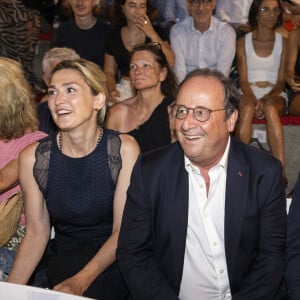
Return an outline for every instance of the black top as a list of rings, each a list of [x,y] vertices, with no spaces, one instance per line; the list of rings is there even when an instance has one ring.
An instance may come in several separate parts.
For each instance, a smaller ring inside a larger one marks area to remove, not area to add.
[[[129,76],[130,53],[128,50],[127,50],[123,42],[121,34],[121,28],[117,28],[119,29],[113,29],[109,35],[110,37],[106,45],[105,53],[114,57],[122,76],[130,77]],[[169,40],[167,38],[167,37],[166,33],[158,26],[154,26],[154,27],[156,31],[163,41]],[[149,43],[151,42],[150,38],[146,37],[145,42],[145,43]]]
[[[66,47],[74,49],[81,57],[94,62],[103,68],[104,64],[104,52],[108,34],[110,30],[110,26],[98,18],[96,24],[92,28],[83,30],[78,27],[75,22],[74,18],[72,18],[67,21],[61,24],[56,33],[54,39],[52,47]]]
[[[140,147],[141,152],[149,151],[159,147],[167,145],[171,143],[171,136],[169,119],[168,108],[169,102],[167,98],[164,98],[162,102],[157,106],[148,120],[137,128],[127,133],[134,137],[137,141]]]

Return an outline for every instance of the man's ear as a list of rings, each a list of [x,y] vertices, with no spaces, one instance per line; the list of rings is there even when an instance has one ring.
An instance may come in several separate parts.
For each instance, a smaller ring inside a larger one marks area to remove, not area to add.
[[[233,132],[235,128],[238,118],[238,110],[237,111],[236,108],[227,120],[228,128],[229,132]]]

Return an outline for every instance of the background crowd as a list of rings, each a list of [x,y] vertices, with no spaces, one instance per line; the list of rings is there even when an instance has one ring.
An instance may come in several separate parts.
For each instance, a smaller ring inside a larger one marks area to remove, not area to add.
[[[170,167],[164,162],[147,155],[149,151],[178,142],[189,161],[181,162],[181,166],[196,163],[205,180],[207,199],[217,197],[209,193],[210,185],[206,162],[196,160],[184,135],[189,135],[190,111],[197,122],[214,121],[221,133],[214,132],[213,128],[203,129],[216,135],[215,147],[221,151],[215,155],[220,159],[232,162],[228,139],[239,140],[246,144],[251,143],[253,119],[265,120],[268,145],[276,162],[258,155],[262,165],[274,170],[275,183],[269,181],[254,167],[249,190],[255,200],[254,190],[259,194],[257,204],[263,206],[261,214],[269,214],[261,197],[267,197],[260,187],[263,181],[266,187],[276,184],[279,190],[269,192],[275,197],[284,198],[284,188],[288,183],[286,172],[285,139],[280,117],[288,115],[300,116],[300,3],[284,0],[152,0],[58,0],[52,1],[22,0],[5,0],[0,2],[0,82],[2,93],[0,97],[1,118],[0,127],[0,203],[22,190],[25,204],[26,222],[23,211],[15,233],[0,247],[0,256],[5,258],[0,266],[0,279],[45,287],[98,299],[127,299],[128,293],[125,283],[132,289],[131,293],[137,300],[143,293],[143,284],[136,284],[136,274],[130,275],[132,265],[121,263],[121,271],[130,274],[123,281],[116,258],[134,262],[134,256],[129,250],[128,240],[145,245],[157,242],[157,250],[147,246],[135,250],[154,252],[158,263],[166,264],[166,277],[170,276],[169,261],[157,258],[165,241],[164,233],[159,231],[158,242],[151,240],[147,231],[147,240],[139,239],[145,232],[131,230],[139,225],[156,227],[147,219],[153,212],[139,202],[156,190],[154,172]],[[296,279],[300,270],[300,263],[294,263],[300,238],[297,233],[300,216],[298,205],[292,204],[288,230],[288,258],[287,279],[291,299],[297,299],[300,287]],[[255,294],[254,273],[247,273],[253,260],[244,259],[240,252],[241,268],[224,277],[222,292],[228,299],[235,294],[238,299]],[[33,66],[39,35],[43,28],[41,20],[51,36],[50,48],[45,54],[41,63],[42,82],[35,77]],[[154,287],[144,299],[152,299],[157,291],[158,299],[173,299],[179,292],[178,279],[171,278],[172,291]],[[256,225],[249,221],[249,231],[253,233],[250,255],[268,261],[255,247],[270,250],[261,239],[256,245]],[[180,292],[181,299],[189,299],[193,292],[188,291],[190,258],[179,256],[189,262],[181,271],[183,275]],[[256,290],[257,295],[267,295],[273,299],[286,299],[280,276],[277,276],[278,291]],[[121,224],[132,169],[134,173],[129,198],[131,203],[125,209],[127,218],[123,230]],[[274,260],[283,276],[282,247],[285,243],[285,237],[278,241],[279,261]],[[283,206],[274,204],[282,221],[277,233],[282,236],[285,230]],[[264,216],[249,213],[248,217],[272,225],[275,219],[265,221]],[[254,290],[248,291],[233,275],[238,273]],[[224,103],[215,101],[221,86],[226,92]],[[216,237],[220,224],[216,222],[216,232],[203,228],[201,233]],[[140,153],[147,157],[145,170],[139,159],[135,170],[135,162]],[[142,191],[144,173],[149,172],[149,186]],[[165,208],[155,203],[163,224]],[[204,93],[208,101],[198,101],[193,93]],[[156,199],[166,200],[157,183]],[[233,142],[233,149],[247,152],[239,142]],[[249,163],[255,155],[250,151],[243,159]],[[187,138],[192,140],[203,134],[195,131]],[[133,212],[143,213],[143,220],[134,219]],[[151,271],[145,278],[157,274],[151,260]],[[121,230],[121,241],[117,258],[115,252]],[[214,147],[210,153],[201,153],[209,160],[214,154]],[[295,198],[299,198],[300,179],[296,186]],[[223,119],[214,119],[218,111],[225,114]],[[175,158],[180,151],[172,149],[169,154]],[[49,241],[52,226],[57,234]],[[225,191],[224,176],[218,182]],[[65,198],[77,200],[71,206]],[[225,237],[221,235],[217,240],[225,244]],[[193,101],[185,100],[185,95],[190,96]],[[191,168],[189,177],[196,176]],[[261,234],[276,234],[267,230]],[[207,287],[215,288],[211,280]],[[198,89],[197,81],[205,86]],[[174,185],[171,190],[171,195],[178,186]],[[211,219],[216,220],[218,215],[212,214]],[[232,170],[228,166],[230,179]],[[142,198],[136,199],[135,192]],[[194,253],[191,246],[187,251]],[[219,254],[225,257],[223,249]],[[190,226],[200,226],[197,222]]]

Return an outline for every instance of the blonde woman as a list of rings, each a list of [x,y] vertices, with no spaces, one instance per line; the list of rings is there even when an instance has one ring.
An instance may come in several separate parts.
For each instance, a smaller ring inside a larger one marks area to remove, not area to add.
[[[48,90],[49,95],[48,104],[54,121],[59,129],[56,136],[40,143],[32,145],[25,149],[20,158],[20,181],[25,194],[25,210],[28,223],[25,236],[20,247],[8,281],[26,285],[33,273],[33,284],[72,294],[82,295],[97,299],[118,300],[125,299],[127,291],[115,260],[115,252],[126,195],[132,168],[139,153],[139,149],[134,139],[127,135],[103,128],[108,98],[105,76],[99,67],[91,61],[79,59],[64,61],[57,65],[52,73]],[[50,234],[50,224],[54,226],[55,238],[48,243]]]
[[[32,93],[29,83],[25,79],[22,67],[18,62],[8,58],[0,57],[0,90],[2,91],[0,95],[0,188],[0,203],[9,198],[18,191],[20,191],[20,186],[18,182],[18,165],[17,161],[20,153],[26,146],[46,136],[45,133],[38,131],[38,123],[33,100]],[[4,280],[10,269],[13,258],[17,247],[24,234],[25,224],[25,219],[23,214],[20,220],[20,225],[15,236],[4,248],[0,248],[1,257],[0,266],[0,280]]]

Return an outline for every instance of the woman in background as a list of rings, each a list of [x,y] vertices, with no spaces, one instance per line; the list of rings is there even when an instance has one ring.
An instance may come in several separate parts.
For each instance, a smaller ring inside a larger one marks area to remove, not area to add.
[[[17,161],[20,153],[26,146],[39,140],[46,136],[45,133],[38,131],[38,122],[35,110],[35,104],[33,100],[32,91],[30,86],[26,79],[21,66],[18,62],[8,58],[0,57],[0,90],[2,91],[0,94],[0,183],[0,203],[13,195],[20,190],[18,171],[19,170]],[[0,248],[0,280],[5,280],[10,270],[15,253],[25,233],[25,221],[24,214],[22,214],[18,228],[12,239],[2,248]]]
[[[284,90],[285,86],[284,73],[284,63],[286,43],[285,39],[274,29],[282,23],[282,12],[279,0],[254,0],[251,6],[249,14],[249,21],[252,31],[239,39],[237,43],[237,67],[239,75],[239,81],[242,94],[241,99],[240,114],[239,121],[236,128],[236,136],[246,143],[250,143],[251,137],[253,118],[261,119],[265,119],[266,123],[267,137],[272,154],[281,161],[283,168],[283,177],[286,182],[286,177],[284,169],[285,165],[283,128],[281,123],[280,116],[285,114],[286,108],[287,96]]]
[[[160,43],[163,51],[171,67],[174,65],[174,54],[169,45],[166,33],[158,27],[152,25],[149,16],[151,9],[149,0],[137,0],[133,2],[129,0],[117,0],[115,3],[115,12],[118,17],[116,24],[117,28],[111,32],[106,48],[104,63],[104,69],[108,82],[108,87],[110,94],[112,103],[132,97],[135,93],[133,86],[131,84],[129,77],[129,73],[130,53],[136,44],[155,42]],[[120,83],[117,84],[116,79],[119,71],[120,77]]]
[[[110,108],[106,122],[107,127],[133,136],[137,141],[142,152],[148,151],[164,145],[170,144],[173,139],[171,105],[175,99],[178,87],[176,78],[174,73],[171,69],[159,43],[141,44],[134,46],[130,62],[130,78],[133,85],[137,92],[135,96],[114,105]]]

